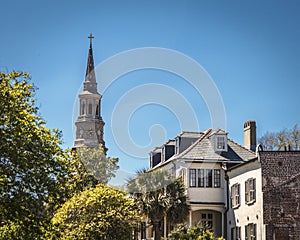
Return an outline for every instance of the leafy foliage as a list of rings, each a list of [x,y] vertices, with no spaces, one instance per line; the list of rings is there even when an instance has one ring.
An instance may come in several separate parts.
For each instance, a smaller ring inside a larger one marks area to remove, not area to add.
[[[170,200],[170,206],[167,212],[167,221],[171,224],[176,224],[184,222],[189,212],[189,207],[187,203],[186,188],[182,179],[183,178],[178,178],[173,183],[168,185],[167,188],[167,193],[169,194]]]
[[[285,129],[278,132],[276,132],[272,133],[268,132],[261,137],[258,142],[261,144],[264,150],[283,150],[288,147],[290,147],[290,150],[300,150],[300,130],[297,124],[291,129]]]
[[[208,228],[204,226],[196,226],[189,228],[188,227],[183,225],[179,225],[177,228],[172,231],[169,235],[169,239],[174,240],[179,240],[177,239],[184,240],[224,240],[224,238],[220,237],[221,238],[216,238],[211,230]]]
[[[141,171],[136,178],[128,181],[127,188],[129,192],[140,212],[142,214],[147,216],[154,228],[155,234],[155,240],[160,239],[162,234],[160,226],[163,221],[165,214],[167,217],[167,222],[174,223],[183,222],[187,217],[189,210],[186,200],[187,200],[184,183],[181,179],[177,179],[173,180],[169,174],[165,171],[156,170],[151,172]]]
[[[10,239],[9,236],[14,236],[13,239],[34,239],[41,235],[49,220],[49,218],[55,207],[65,200],[64,192],[69,192],[65,189],[68,178],[69,158],[68,153],[62,150],[60,146],[61,142],[61,134],[56,128],[52,131],[45,127],[45,122],[38,114],[38,109],[35,105],[34,94],[35,90],[32,84],[29,83],[29,74],[20,72],[13,72],[9,74],[0,73],[0,185],[0,218],[1,222],[0,235],[3,239]]]
[[[75,195],[69,200],[58,210],[53,219],[53,224],[57,227],[56,236],[51,237],[55,239],[102,239],[113,240],[118,239],[122,240],[131,239],[132,230],[134,229],[137,218],[137,211],[135,210],[134,203],[128,198],[124,192],[99,183],[95,188],[91,188]]]
[[[4,225],[0,227],[0,239],[10,240],[21,239],[27,239],[26,232],[25,234],[24,227],[20,222],[14,222],[7,220]]]
[[[101,144],[95,148],[89,148],[85,146],[78,148],[72,152],[72,163],[71,170],[72,178],[71,182],[73,191],[74,192],[82,191],[91,187],[95,187],[98,183],[108,183],[111,178],[115,176],[115,171],[119,168],[117,164],[118,162],[118,158],[114,158],[106,157],[104,150]]]

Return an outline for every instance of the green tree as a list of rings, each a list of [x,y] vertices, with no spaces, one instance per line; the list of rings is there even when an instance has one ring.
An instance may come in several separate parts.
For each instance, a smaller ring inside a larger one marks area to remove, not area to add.
[[[0,219],[1,223],[0,232],[0,238],[5,239],[34,239],[39,238],[49,222],[52,213],[57,205],[65,201],[66,183],[68,179],[68,170],[70,162],[68,153],[62,150],[60,146],[61,142],[61,133],[55,129],[52,131],[45,127],[45,122],[39,115],[34,98],[35,88],[29,81],[29,74],[20,72],[13,72],[8,74],[0,73],[0,182]]]
[[[290,150],[300,150],[300,130],[297,124],[296,123],[292,129],[284,129],[278,132],[268,132],[263,135],[263,136],[259,138],[259,144],[261,144],[264,150],[270,150],[268,151],[275,150],[283,150],[286,148],[290,148]]]
[[[138,215],[133,202],[127,197],[125,193],[120,190],[99,183],[95,188],[91,188],[75,195],[60,208],[55,215],[52,221],[56,228],[56,235],[52,236],[53,239],[86,239],[93,240],[100,239],[113,240],[118,239],[123,240],[132,239],[132,232],[135,228]]]
[[[106,157],[104,150],[101,144],[94,148],[89,148],[85,146],[80,147],[75,149],[72,153],[72,164],[70,170],[72,176],[70,180],[71,187],[73,191],[71,192],[77,192],[82,191],[91,187],[95,187],[99,183],[107,184],[110,179],[114,177],[117,170],[119,168],[117,164],[119,160],[118,158],[114,158]]]
[[[169,239],[172,240],[179,240],[177,239],[184,240],[224,240],[224,238],[222,237],[218,237],[220,238],[215,237],[212,231],[208,228],[204,226],[194,226],[190,228],[184,225],[180,225],[172,231],[169,235]]]
[[[182,179],[183,178],[179,178],[167,186],[167,193],[169,194],[170,198],[170,206],[167,212],[167,222],[171,225],[173,225],[185,222],[189,213],[189,207],[187,203],[186,188]]]
[[[186,200],[185,188],[182,179],[172,179],[168,172],[158,170],[150,172],[144,170],[139,172],[136,178],[128,181],[127,188],[141,214],[146,215],[153,226],[155,235],[155,240],[160,240],[162,235],[162,225],[164,221],[164,216],[167,216],[167,220],[170,224],[174,223],[183,222],[187,217],[189,210]]]

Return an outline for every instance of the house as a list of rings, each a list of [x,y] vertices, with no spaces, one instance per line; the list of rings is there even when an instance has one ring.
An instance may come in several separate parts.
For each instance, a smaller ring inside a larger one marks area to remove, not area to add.
[[[227,239],[239,240],[240,239],[266,239],[265,236],[266,227],[263,220],[263,203],[262,180],[262,173],[261,164],[258,158],[256,157],[248,161],[227,170],[229,195],[228,197],[229,207],[227,214]]]
[[[226,236],[226,217],[228,206],[228,184],[226,178],[226,169],[243,163],[255,158],[255,152],[238,144],[232,140],[228,138],[228,133],[221,129],[212,130],[211,128],[203,132],[183,132],[176,136],[174,140],[170,140],[161,146],[154,149],[150,153],[150,170],[161,169],[168,170],[176,177],[182,177],[187,188],[188,202],[190,206],[190,211],[188,221],[189,226],[195,225],[199,223],[208,224],[213,230],[217,236]],[[248,124],[245,130],[245,138],[249,137],[246,142],[256,145],[256,143],[252,143],[253,134],[255,126],[255,122],[252,121],[251,126]]]
[[[258,148],[257,157],[251,160],[227,170],[227,174],[229,179],[230,199],[230,207],[227,216],[227,235],[228,239],[274,239],[278,240],[295,239],[300,239],[300,151],[262,151],[262,148]]]
[[[264,151],[260,145],[256,146],[256,121],[247,121],[244,125],[244,146],[239,145],[228,137],[228,133],[221,129],[209,129],[203,132],[183,132],[176,136],[174,140],[170,140],[161,146],[154,149],[150,153],[150,170],[160,169],[168,170],[176,177],[182,177],[187,188],[188,202],[190,206],[190,212],[186,223],[190,226],[200,223],[209,224],[217,236],[223,236],[227,239],[237,240],[241,239],[252,240],[273,240],[300,239],[300,151]]]

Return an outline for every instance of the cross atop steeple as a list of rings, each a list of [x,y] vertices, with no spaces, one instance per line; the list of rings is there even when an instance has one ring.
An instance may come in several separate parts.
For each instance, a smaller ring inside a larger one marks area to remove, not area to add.
[[[90,39],[90,46],[88,55],[88,59],[86,71],[86,77],[84,85],[84,90],[91,91],[89,92],[96,93],[97,91],[97,87],[96,78],[94,70],[94,64],[93,53],[92,44],[92,40],[94,37],[91,32],[88,38]]]
[[[90,39],[90,49],[92,46],[92,40],[94,37],[91,32],[88,38]]]

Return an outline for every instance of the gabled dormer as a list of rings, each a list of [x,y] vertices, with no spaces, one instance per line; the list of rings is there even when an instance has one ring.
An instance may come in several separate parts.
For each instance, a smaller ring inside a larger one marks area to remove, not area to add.
[[[175,140],[168,140],[162,147],[161,157],[161,161],[164,162],[168,160],[170,158],[175,154]]]
[[[153,149],[150,153],[150,168],[153,168],[160,163],[161,163],[161,157],[162,149],[161,147],[157,147]]]
[[[187,132],[183,131],[183,132],[176,136],[175,141],[175,154],[179,154],[181,153],[194,143],[197,139],[203,135],[203,133],[199,132]]]
[[[228,149],[227,136],[228,133],[222,130],[218,130],[211,136],[211,140],[213,143],[214,148],[215,152],[227,152]]]

